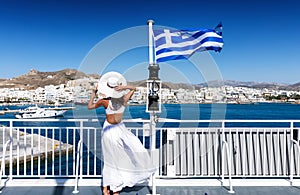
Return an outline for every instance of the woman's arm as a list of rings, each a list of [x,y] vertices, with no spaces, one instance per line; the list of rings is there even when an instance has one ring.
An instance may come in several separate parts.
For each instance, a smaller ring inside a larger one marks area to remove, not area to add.
[[[90,98],[90,99],[88,103],[88,107],[89,111],[91,109],[95,109],[103,105],[103,101],[101,100],[100,100],[95,103],[94,104],[94,100],[98,90],[97,91],[97,86],[94,90],[93,88]]]
[[[115,88],[117,91],[121,90],[125,90],[129,89],[130,91],[126,94],[123,96],[124,103],[126,106],[126,104],[130,99],[134,93],[136,89],[136,87],[127,85],[125,86],[119,86]]]

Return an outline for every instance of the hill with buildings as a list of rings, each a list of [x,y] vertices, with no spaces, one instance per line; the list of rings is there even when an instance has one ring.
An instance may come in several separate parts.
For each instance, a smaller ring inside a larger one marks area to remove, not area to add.
[[[26,103],[39,104],[67,103],[86,104],[89,100],[91,89],[94,88],[94,84],[98,82],[101,76],[97,74],[89,74],[73,69],[67,69],[51,72],[42,72],[32,69],[28,73],[9,79],[0,79],[0,102],[5,104],[9,103],[22,104]],[[212,81],[199,84],[177,83],[162,81],[161,99],[163,103],[212,103],[216,102],[221,103],[242,103],[265,102],[287,102],[300,104],[300,83],[291,84],[269,83],[251,82],[229,81]],[[138,87],[132,98],[132,102],[142,104],[147,100],[147,95],[146,80],[141,80],[128,83]]]
[[[230,80],[226,80],[224,81],[209,81],[209,82],[196,85],[198,87],[206,87],[210,86],[211,87],[218,86],[222,86],[227,85],[225,86],[240,87],[245,87],[258,89],[262,89],[267,88],[265,89],[288,90],[300,90],[300,82],[295,84],[286,84],[271,82],[257,82],[251,81],[253,82],[247,82]]]
[[[35,89],[39,87],[44,87],[48,85],[56,85],[65,84],[70,80],[74,80],[87,77],[92,77],[96,79],[100,78],[100,76],[95,74],[91,75],[89,75],[75,69],[66,69],[58,71],[50,72],[41,72],[37,70],[33,69],[31,69],[28,73],[9,79],[0,79],[0,88],[23,88],[27,90],[31,89]]]
[[[48,85],[56,85],[65,84],[69,81],[84,78],[88,78],[99,79],[101,75],[95,74],[87,74],[78,70],[74,69],[66,69],[58,71],[50,72],[41,72],[37,70],[33,69],[27,73],[10,79],[0,79],[0,88],[19,88],[27,90],[31,89],[35,89],[39,87],[44,87]],[[264,82],[245,82],[229,80],[223,81],[211,81],[199,84],[176,83],[170,82],[162,82],[162,87],[172,89],[189,89],[191,90],[209,86],[209,87],[220,86],[245,87],[260,89],[267,88],[267,89],[288,90],[292,90],[296,91],[300,90],[300,82],[293,84],[270,83]],[[133,85],[142,87],[146,87],[146,80],[142,80],[140,81],[128,82]]]

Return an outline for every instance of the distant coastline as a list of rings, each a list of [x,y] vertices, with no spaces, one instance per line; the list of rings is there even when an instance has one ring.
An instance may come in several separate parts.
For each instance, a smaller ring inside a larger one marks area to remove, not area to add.
[[[40,87],[44,87],[47,85],[59,85],[63,84],[66,85],[68,81],[71,81],[86,78],[99,80],[98,79],[102,76],[98,74],[88,74],[75,69],[71,69],[67,68],[67,69],[49,72],[43,72],[33,69],[29,70],[29,72],[23,75],[17,76],[13,78],[3,79],[5,78],[0,78],[0,88],[22,88],[28,90],[36,89]],[[186,89],[197,89],[205,87],[232,86],[233,87],[246,87],[258,89],[262,89],[264,88],[278,90],[300,90],[300,82],[295,83],[291,84],[271,82],[247,81],[222,80],[220,81],[209,81],[202,83],[197,84],[183,83],[179,83],[167,81],[163,81],[163,88],[177,89],[181,88]],[[128,81],[132,84],[138,86],[146,86],[146,79],[139,81]]]
[[[36,70],[30,70],[27,74],[0,82],[0,105],[24,105],[33,104],[53,106],[59,104],[86,104],[89,100],[92,90],[99,81],[100,76],[95,74],[89,75],[74,69],[65,69],[65,70],[53,72],[40,72]],[[162,82],[162,87],[159,93],[160,101],[164,104],[210,104],[215,103],[238,104],[256,104],[261,102],[280,103],[291,103],[300,104],[300,83],[289,85],[270,83],[244,82],[228,81],[210,81],[210,82],[199,84],[191,84]],[[135,85],[137,89],[132,97],[132,104],[145,104],[148,97],[148,91],[145,80],[141,81],[129,82],[131,85]]]
[[[210,102],[204,103],[206,102],[200,103],[202,102],[168,102],[162,103],[162,105],[175,104],[215,104],[253,104],[253,105],[265,103],[263,104],[299,104],[300,106],[300,102],[295,102],[277,101],[266,101],[264,102],[235,102],[237,103],[231,102]],[[46,106],[57,106],[57,105],[41,103],[0,103],[0,107],[11,106],[29,106],[33,105]],[[62,104],[58,106],[70,105],[74,105],[74,106],[78,105],[83,106],[87,105],[87,103],[65,103],[67,104]],[[135,104],[128,104],[128,106],[146,106],[146,103],[137,104],[133,103]],[[6,108],[2,108],[2,110],[4,109]]]

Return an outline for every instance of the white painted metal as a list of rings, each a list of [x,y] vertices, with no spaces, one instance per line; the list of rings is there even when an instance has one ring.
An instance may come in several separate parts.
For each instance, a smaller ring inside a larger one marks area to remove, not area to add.
[[[3,147],[3,154],[1,163],[0,176],[0,185],[1,187],[2,180],[2,176],[5,171],[5,158],[6,152],[8,145],[9,143],[10,145],[11,140],[8,140]],[[2,193],[2,186],[0,189],[0,193]]]
[[[81,154],[80,156],[82,144],[82,140],[81,139],[78,143],[77,158],[76,169],[76,173],[75,184],[74,189],[72,193],[75,194],[79,193],[78,188],[79,170],[79,166],[82,166],[80,165],[79,164],[79,163],[82,158]]]
[[[158,180],[174,178],[178,180],[187,178],[198,180],[202,178],[210,179],[231,178],[227,181],[223,180],[224,185],[234,186],[241,178],[254,179],[260,178],[287,179],[294,185],[300,178],[300,156],[299,135],[296,141],[293,138],[294,130],[299,128],[299,120],[234,120],[218,121],[204,120],[194,121],[183,120],[181,124],[190,122],[205,123],[218,123],[220,127],[194,127],[190,128],[172,127],[156,128],[159,142],[159,159],[157,159],[159,170],[155,178],[155,184]],[[37,119],[27,121],[44,122],[75,122],[79,126],[55,127],[46,126],[34,127],[18,126],[14,124],[25,120],[13,119],[0,119],[0,123],[5,122],[10,127],[1,127],[3,137],[0,142],[3,147],[2,156],[0,182],[4,179],[9,179],[9,183],[20,179],[29,181],[36,178],[57,179],[64,179],[72,181],[79,185],[87,185],[89,179],[101,179],[101,168],[98,155],[91,158],[86,158],[90,152],[98,153],[100,141],[101,129],[93,127],[90,123],[97,122],[97,120],[77,119],[66,120],[58,119],[41,120]],[[126,126],[138,136],[144,144],[151,137],[149,132],[145,132],[147,128],[143,128],[144,122],[149,124],[149,120],[125,120]],[[233,123],[258,123],[290,123],[289,127],[235,127]],[[79,140],[94,135],[94,143],[85,142],[88,149],[84,151]],[[138,123],[142,124],[139,128],[130,126]],[[162,136],[166,135],[166,144],[162,140]],[[29,185],[34,186],[39,184],[33,182]],[[45,150],[50,152],[44,156]],[[5,163],[8,168],[4,171]],[[5,155],[5,150],[10,155]],[[233,124],[229,128],[228,123]],[[167,126],[168,122],[163,122]],[[47,171],[42,170],[41,167]]]

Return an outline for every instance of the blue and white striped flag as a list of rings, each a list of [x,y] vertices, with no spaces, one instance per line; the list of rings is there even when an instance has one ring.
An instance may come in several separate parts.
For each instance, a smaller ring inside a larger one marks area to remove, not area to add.
[[[166,29],[162,30],[153,30],[155,45],[156,61],[159,62],[187,58],[197,51],[212,50],[220,52],[222,48],[223,44],[222,33],[221,29],[223,28],[221,23],[214,29],[201,29],[192,31],[190,30],[170,30]]]

